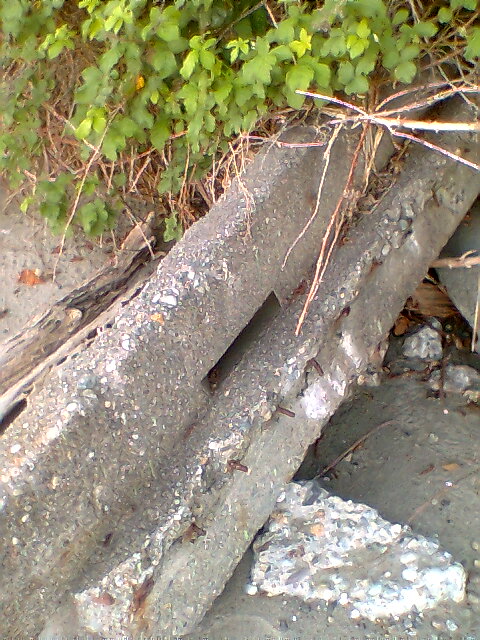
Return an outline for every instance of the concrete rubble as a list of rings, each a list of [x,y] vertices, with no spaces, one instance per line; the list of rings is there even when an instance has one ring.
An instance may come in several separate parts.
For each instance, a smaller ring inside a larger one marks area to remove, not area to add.
[[[0,613],[5,637],[23,637],[39,632],[56,611],[71,611],[79,632],[104,635],[184,634],[193,629],[221,590],[249,543],[268,517],[279,495],[298,467],[308,447],[376,355],[399,310],[466,213],[480,190],[479,172],[422,148],[411,148],[399,178],[374,211],[351,224],[347,241],[337,248],[299,336],[294,336],[303,296],[292,294],[313,264],[324,231],[343,189],[356,136],[348,133],[333,147],[319,214],[282,269],[283,258],[312,214],[322,168],[323,148],[272,148],[260,155],[207,217],[196,224],[162,262],[156,274],[116,317],[48,375],[28,396],[26,406],[7,427],[0,442],[0,535],[3,540]],[[471,134],[439,135],[442,145],[479,163],[479,141]],[[315,129],[291,130],[289,141],[315,140]],[[453,105],[455,117],[468,118],[467,106],[461,101]]]
[[[365,618],[374,622],[380,618],[394,618],[414,612],[419,615],[446,599],[461,602],[465,597],[466,572],[462,565],[453,561],[451,554],[440,549],[437,543],[422,536],[415,536],[407,526],[386,521],[371,507],[331,495],[315,481],[289,483],[277,500],[276,507],[265,526],[265,530],[254,542],[255,561],[252,570],[252,586],[270,595],[285,595],[296,596],[308,601],[336,602],[346,608],[351,619]]]

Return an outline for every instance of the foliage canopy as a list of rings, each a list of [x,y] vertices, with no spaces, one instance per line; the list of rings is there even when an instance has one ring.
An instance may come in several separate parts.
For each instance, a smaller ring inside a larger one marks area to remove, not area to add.
[[[422,63],[453,60],[463,72],[471,70],[480,54],[477,0],[441,0],[431,3],[372,0],[270,0],[262,2],[247,0],[9,0],[0,6],[2,76],[0,80],[0,170],[14,187],[24,188],[23,210],[35,201],[55,232],[62,231],[70,217],[89,234],[96,235],[113,226],[116,213],[113,195],[132,180],[131,167],[154,153],[161,168],[156,185],[159,194],[169,194],[172,203],[186,181],[201,178],[219,152],[225,153],[230,137],[252,129],[263,116],[284,108],[301,109],[305,98],[295,93],[296,89],[365,96],[378,76],[394,82],[411,83]],[[171,216],[167,232],[171,237],[178,235],[179,227]]]

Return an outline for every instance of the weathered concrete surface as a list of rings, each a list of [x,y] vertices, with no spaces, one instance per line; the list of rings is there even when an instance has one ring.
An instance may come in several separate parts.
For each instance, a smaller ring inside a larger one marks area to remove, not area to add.
[[[300,337],[293,334],[301,302],[295,299],[272,323],[262,338],[253,344],[238,367],[210,397],[201,385],[204,377],[273,288],[284,298],[294,276],[281,276],[282,258],[311,213],[304,195],[320,165],[314,167],[315,151],[277,154],[268,170],[271,181],[263,192],[254,176],[263,161],[260,157],[242,184],[167,257],[157,275],[127,309],[90,347],[60,367],[6,432],[2,443],[3,509],[0,532],[5,544],[2,587],[4,635],[21,636],[37,631],[67,592],[75,592],[79,628],[107,635],[144,632],[154,634],[186,632],[201,617],[230,574],[257,529],[264,523],[282,486],[296,470],[309,443],[317,437],[324,422],[348,392],[349,381],[362,371],[403,304],[479,192],[480,180],[472,170],[421,150],[413,150],[398,184],[375,213],[362,219],[335,257]],[[450,134],[441,140],[477,162],[480,154],[475,140]],[[304,389],[305,420],[276,416],[276,408],[291,401]],[[316,354],[326,375],[308,380],[304,374],[308,360]],[[304,245],[294,263],[301,269],[313,262]],[[344,188],[338,174],[330,175],[334,195]],[[300,157],[313,173],[299,175]],[[248,207],[246,193],[256,200],[256,211]],[[332,159],[332,167],[348,170],[348,165]],[[250,472],[238,470],[232,460],[240,460]],[[315,233],[321,232],[326,220],[321,217]],[[324,201],[336,205],[336,196]]]
[[[267,153],[259,155],[242,180],[212,212],[187,233],[185,239],[169,255],[144,290],[118,316],[113,326],[107,323],[62,365],[51,370],[46,380],[28,398],[28,406],[8,428],[1,441],[1,470],[0,479],[2,562],[1,631],[10,637],[35,632],[55,607],[55,600],[78,584],[102,575],[101,554],[110,569],[143,543],[143,532],[164,528],[162,544],[166,549],[190,521],[190,496],[200,482],[197,457],[192,467],[185,464],[183,444],[193,423],[203,414],[212,399],[201,381],[274,288],[280,297],[287,297],[314,259],[317,241],[340,194],[356,137],[349,135],[339,140],[331,155],[337,173],[327,176],[322,211],[313,227],[314,234],[300,243],[285,273],[281,269],[282,258],[310,216],[323,161],[322,148],[295,149],[270,147]],[[289,141],[315,141],[317,130],[300,128],[289,132]],[[179,518],[180,505],[185,504],[185,515]],[[180,442],[179,452],[175,461],[174,451]],[[136,524],[127,523],[131,515]]]

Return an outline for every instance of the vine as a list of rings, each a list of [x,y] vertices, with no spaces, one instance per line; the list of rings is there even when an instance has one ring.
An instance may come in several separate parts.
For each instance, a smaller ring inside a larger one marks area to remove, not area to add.
[[[372,0],[327,0],[320,2],[293,0],[175,0],[160,2],[144,0],[9,0],[0,7],[2,76],[0,82],[0,171],[14,188],[23,190],[22,211],[36,204],[54,232],[62,232],[71,220],[88,234],[96,236],[113,227],[122,203],[115,196],[123,189],[136,186],[149,162],[157,167],[152,185],[170,206],[166,235],[176,239],[182,230],[174,209],[185,183],[201,179],[218,153],[227,153],[230,138],[253,128],[263,116],[285,108],[300,110],[306,98],[296,92],[297,88],[329,95],[340,92],[361,97],[367,95],[374,79],[382,75],[392,82],[411,83],[422,64],[436,61],[453,62],[462,76],[472,71],[480,54],[480,30],[476,0],[441,0],[431,3]]]

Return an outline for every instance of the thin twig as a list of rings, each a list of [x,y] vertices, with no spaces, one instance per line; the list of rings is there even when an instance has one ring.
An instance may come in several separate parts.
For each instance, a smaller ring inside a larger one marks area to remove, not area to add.
[[[472,162],[460,156],[441,147],[422,139],[410,134],[404,132],[394,131],[392,129],[392,134],[398,137],[405,138],[411,140],[442,154],[477,171],[480,171],[480,165]]]
[[[374,433],[384,427],[393,424],[395,424],[396,420],[390,420],[382,423],[374,427],[355,441],[354,443],[338,456],[333,462],[328,465],[320,472],[319,476],[325,476],[328,472],[336,467],[338,463],[342,461],[345,457],[355,450],[358,446],[364,442]]]
[[[355,118],[351,117],[341,117],[332,122],[359,121],[367,121],[375,124],[384,126],[395,136],[411,140],[440,153],[475,170],[480,171],[480,165],[463,158],[439,146],[407,133],[398,131],[398,128],[405,128],[414,122],[416,126],[410,126],[410,128],[440,130],[441,123],[437,122],[433,123],[426,123],[419,121],[409,121],[396,118],[386,118],[378,117],[377,114],[370,114],[364,110],[357,106],[334,97],[330,97],[320,94],[297,90],[296,93],[314,98],[327,99],[335,103],[357,112],[360,115]],[[449,126],[448,130],[477,130],[480,126],[478,123],[458,123],[457,129],[451,127],[452,123],[445,123]],[[468,125],[467,129],[464,128]]]
[[[305,234],[313,222],[318,213],[320,202],[325,180],[329,165],[332,146],[337,138],[342,127],[340,126],[335,128],[329,140],[324,156],[324,164],[317,191],[315,206],[312,214],[300,233],[296,238],[292,245],[289,247],[282,264],[282,270],[284,269],[290,255],[297,244]]]
[[[327,247],[333,227],[337,220],[343,203],[347,196],[348,190],[351,184],[361,148],[368,128],[364,127],[355,151],[353,155],[349,171],[343,192],[338,200],[336,207],[331,217],[323,238],[322,244],[319,256],[316,264],[315,273],[312,284],[303,308],[295,331],[295,335],[299,335],[302,326],[311,303],[315,296],[322,280],[332,252],[334,244],[339,235],[339,228],[337,228],[329,250],[327,251]],[[327,260],[324,259],[327,252]]]
[[[475,266],[480,265],[480,256],[472,255],[478,252],[475,250],[470,250],[465,252],[462,256],[457,257],[439,258],[435,260],[431,263],[431,267],[436,268],[470,268]]]

